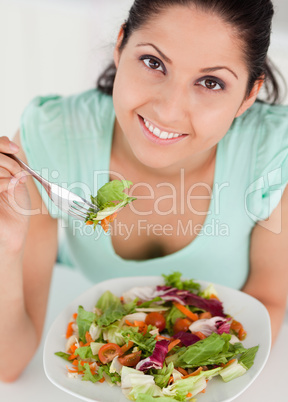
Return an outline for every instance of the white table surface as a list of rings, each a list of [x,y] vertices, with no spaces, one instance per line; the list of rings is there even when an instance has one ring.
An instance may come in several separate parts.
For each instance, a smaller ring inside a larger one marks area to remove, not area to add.
[[[58,314],[77,296],[93,285],[93,284],[78,273],[70,270],[62,266],[57,265],[55,268],[52,283],[43,339],[37,353],[21,377],[14,383],[6,384],[0,382],[0,401],[11,402],[75,402],[80,400],[70,395],[59,389],[49,382],[45,375],[42,360],[43,347],[46,334],[51,324]],[[271,352],[268,362],[262,372],[248,390],[235,400],[237,402],[275,402],[283,402],[288,400],[287,393],[288,369],[287,370],[288,347],[288,314],[286,314],[285,321],[280,334]],[[77,287],[72,285],[77,283]]]

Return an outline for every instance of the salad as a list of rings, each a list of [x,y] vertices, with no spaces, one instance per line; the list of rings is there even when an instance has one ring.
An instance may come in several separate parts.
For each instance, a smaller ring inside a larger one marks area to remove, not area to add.
[[[91,202],[100,209],[96,214],[91,207],[88,211],[85,221],[86,225],[94,225],[94,229],[99,222],[106,233],[109,228],[109,224],[115,219],[119,210],[124,207],[128,204],[137,199],[129,196],[124,192],[125,189],[129,189],[133,183],[131,181],[123,180],[114,180],[107,183],[99,189],[95,197],[91,196]]]
[[[135,287],[117,297],[108,290],[99,298],[93,311],[87,311],[80,305],[68,323],[66,335],[66,351],[54,353],[67,361],[67,376],[93,382],[106,382],[111,386],[118,385],[129,400],[144,402],[195,401],[195,395],[205,392],[210,380],[217,376],[227,382],[245,374],[253,365],[258,346],[246,349],[242,343],[246,336],[246,332],[241,324],[225,313],[213,284],[202,290],[199,284],[193,280],[182,280],[179,271],[169,275],[164,275],[164,285],[153,287]]]

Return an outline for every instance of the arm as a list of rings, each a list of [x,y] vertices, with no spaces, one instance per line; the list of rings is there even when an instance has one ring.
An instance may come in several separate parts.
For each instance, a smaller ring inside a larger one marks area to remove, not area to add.
[[[250,255],[250,275],[247,282],[244,287],[243,291],[253,296],[261,301],[267,308],[271,318],[272,334],[272,341],[274,343],[281,327],[285,313],[288,290],[288,187],[286,187],[280,203],[270,216],[269,220],[263,221],[256,225],[252,233]]]
[[[1,318],[0,335],[1,339],[0,348],[0,380],[8,382],[16,380],[33,356],[40,342],[44,323],[50,284],[52,271],[56,259],[57,249],[57,221],[51,218],[31,177],[28,177],[26,185],[19,185],[18,192],[22,201],[29,198],[24,196],[28,188],[32,209],[40,208],[43,214],[32,216],[30,219],[15,215],[9,206],[5,207],[3,201],[5,193],[1,193],[1,216],[0,223],[6,226],[6,233],[10,234],[4,237],[2,230],[0,241],[0,314]],[[26,160],[24,153],[21,149],[17,154],[22,160]],[[20,146],[20,137],[18,132],[14,141]],[[19,223],[18,231],[26,232],[22,235],[17,233],[17,218]],[[9,177],[6,170],[2,175]],[[4,222],[4,211],[7,218]],[[14,230],[9,228],[14,225]]]

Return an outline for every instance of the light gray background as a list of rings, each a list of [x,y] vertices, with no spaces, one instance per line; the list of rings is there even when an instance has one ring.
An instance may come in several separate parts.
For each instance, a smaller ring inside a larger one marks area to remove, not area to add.
[[[126,17],[133,0],[0,0],[0,114],[0,135],[13,136],[19,125],[19,119],[24,108],[34,96],[54,93],[66,95],[94,87],[97,76],[103,69],[112,54],[113,45],[117,36],[118,29]],[[284,75],[288,76],[288,0],[275,0],[276,14],[270,53],[272,58],[279,66]]]

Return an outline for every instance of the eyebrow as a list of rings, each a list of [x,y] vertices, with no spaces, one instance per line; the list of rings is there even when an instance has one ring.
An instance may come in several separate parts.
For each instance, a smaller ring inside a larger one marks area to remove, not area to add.
[[[236,77],[237,80],[238,78],[238,77],[236,73],[232,70],[229,68],[225,66],[217,66],[213,67],[210,67],[201,69],[200,72],[207,73],[213,72],[218,70],[225,69],[229,71],[231,73]]]
[[[157,46],[152,43],[140,43],[136,45],[136,47],[145,46],[150,46],[154,48],[165,61],[171,64],[172,64],[172,60],[165,55]],[[236,73],[232,70],[229,68],[225,66],[216,66],[214,67],[210,67],[201,69],[200,72],[207,73],[213,72],[218,70],[225,69],[227,70],[234,75],[237,80],[238,78],[238,77]]]
[[[172,64],[171,58],[170,60],[158,47],[151,43],[140,43],[136,45],[136,47],[143,46],[152,46],[159,54],[165,61],[171,64]]]

